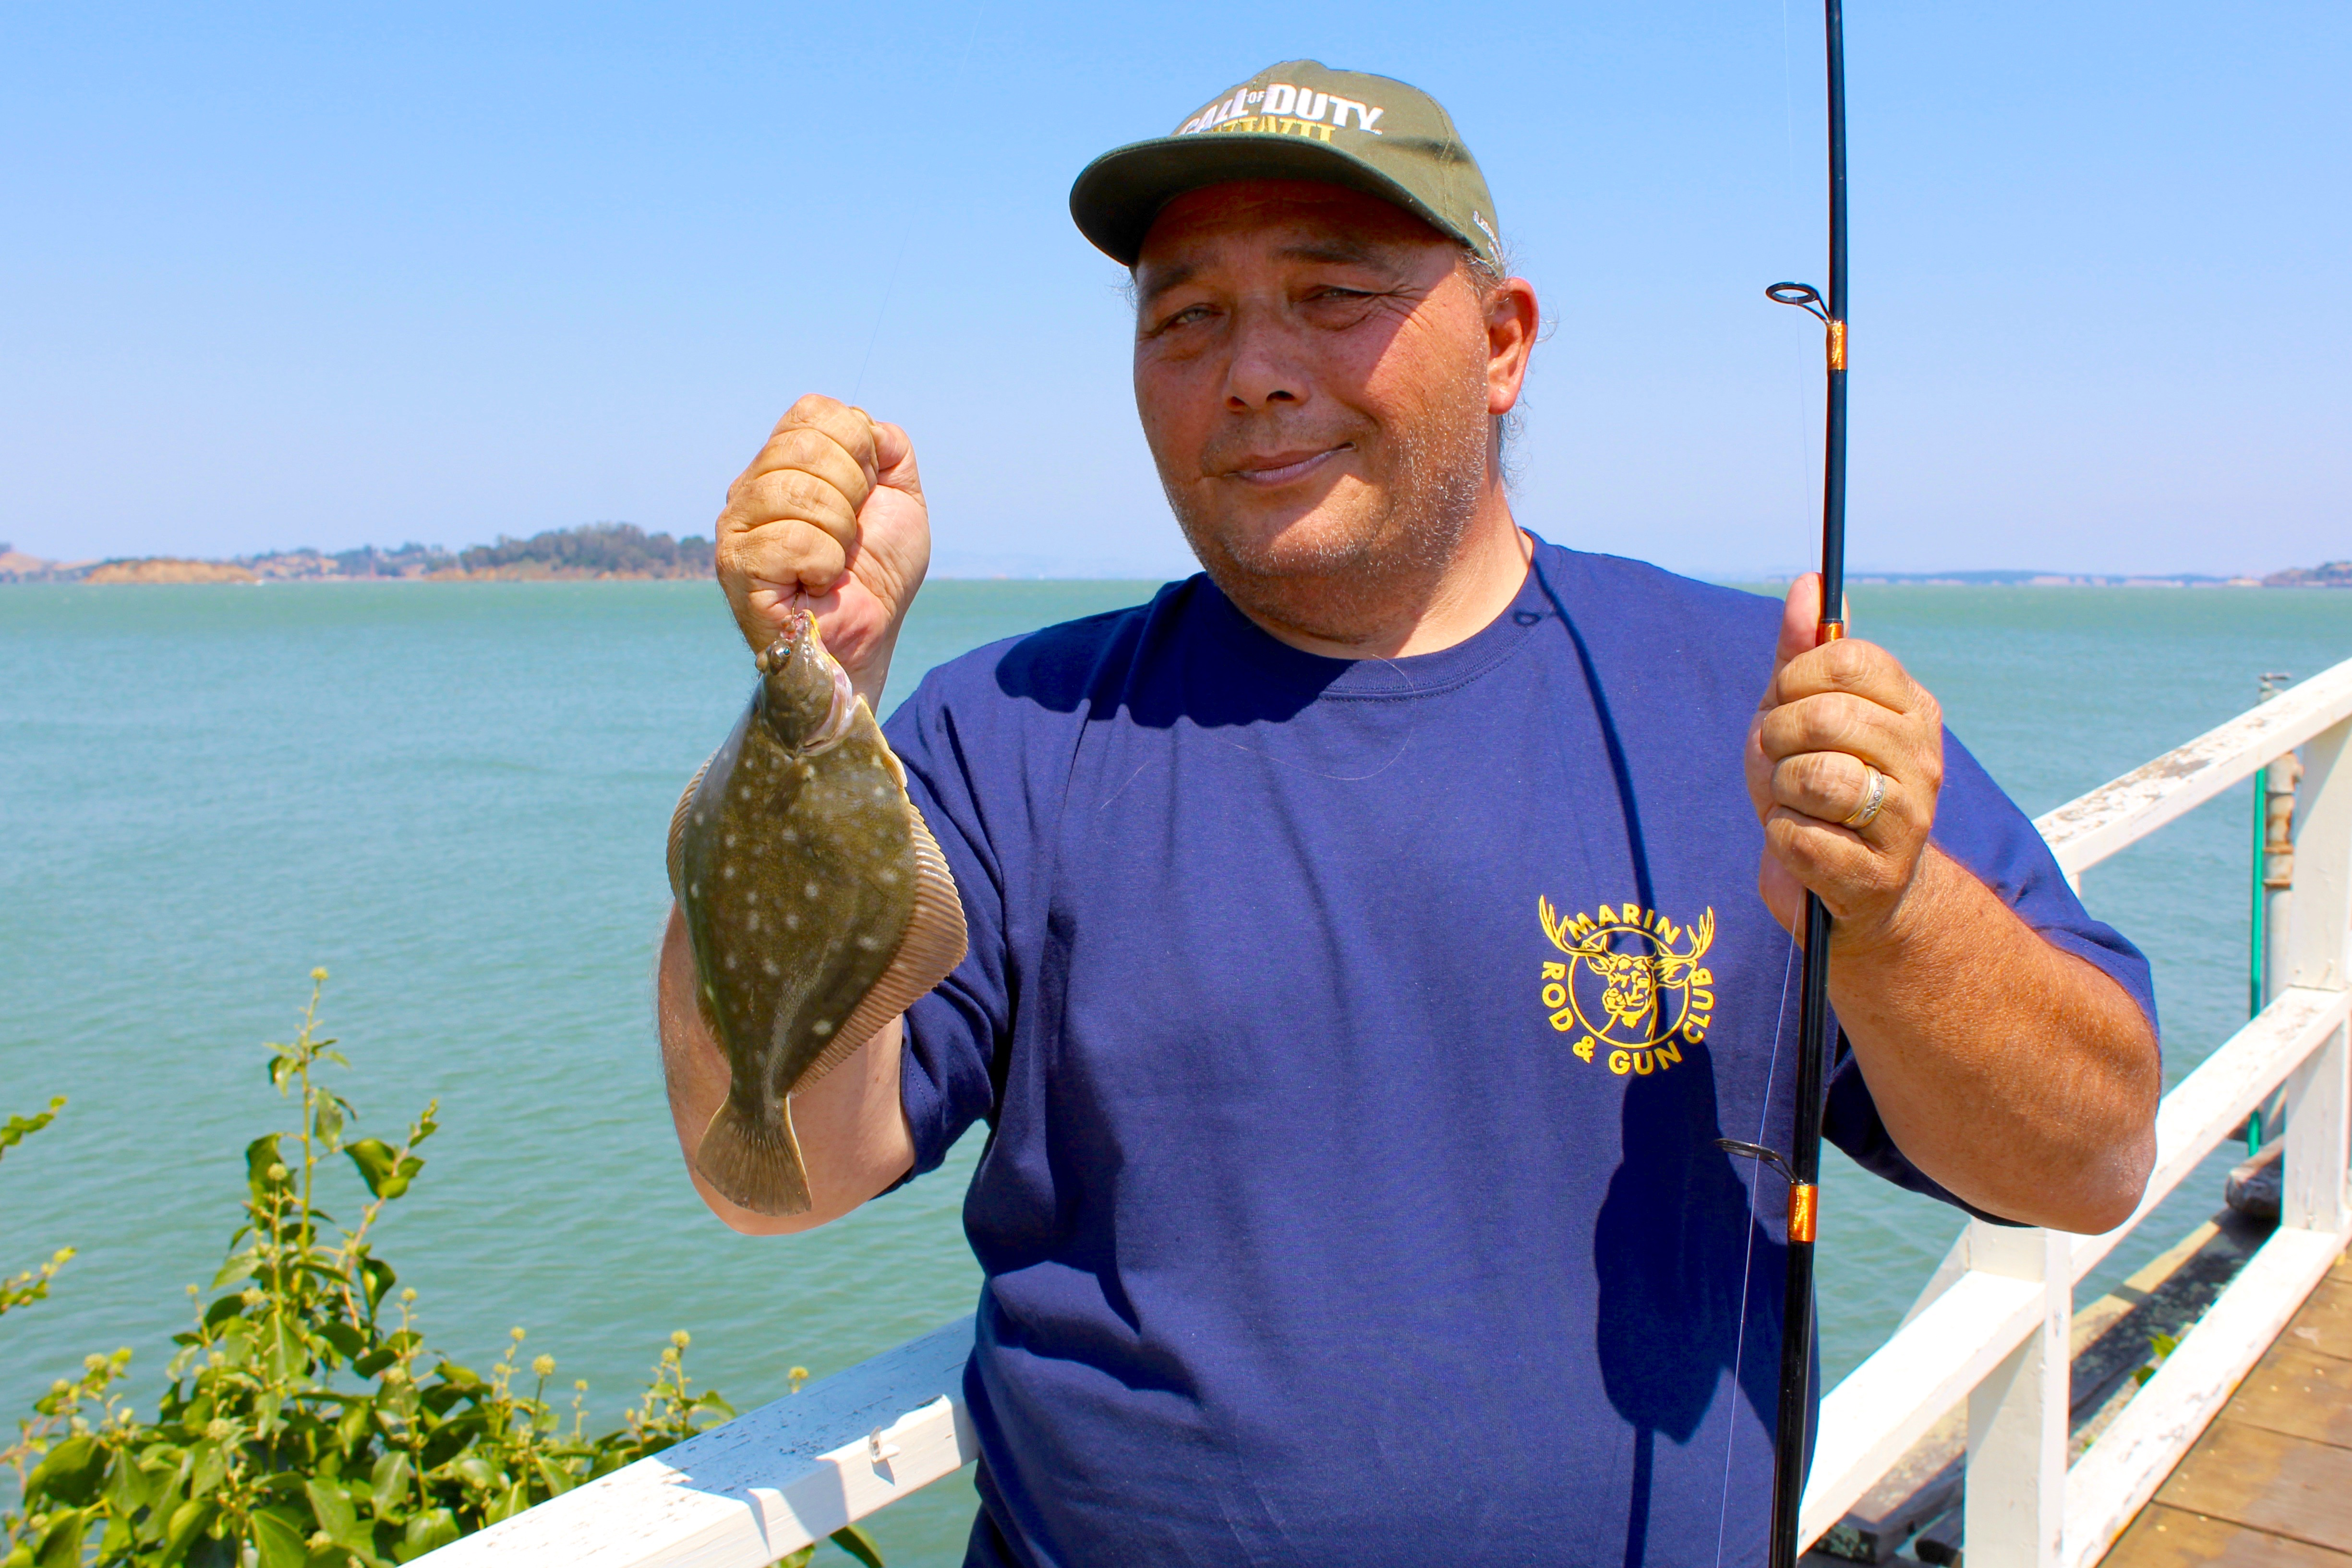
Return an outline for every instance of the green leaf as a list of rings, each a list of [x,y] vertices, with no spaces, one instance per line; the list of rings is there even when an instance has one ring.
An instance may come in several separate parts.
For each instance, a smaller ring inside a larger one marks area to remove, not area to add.
[[[517,1480],[490,1500],[484,1508],[485,1523],[495,1523],[525,1510],[531,1505],[527,1482]]]
[[[415,1344],[418,1336],[413,1332],[403,1332],[387,1336],[373,1350],[354,1363],[354,1371],[362,1377],[373,1378]]]
[[[417,1173],[421,1171],[424,1162],[414,1155],[404,1157],[381,1140],[370,1138],[352,1142],[343,1150],[352,1160],[372,1195],[391,1200],[404,1194]]]
[[[364,1290],[372,1314],[396,1281],[396,1275],[389,1264],[372,1257],[363,1260],[361,1266]]]
[[[449,1509],[435,1508],[420,1513],[408,1521],[399,1546],[395,1548],[394,1556],[397,1562],[408,1562],[458,1539],[460,1531]]]
[[[204,1440],[194,1446],[191,1452],[194,1461],[189,1486],[192,1499],[201,1500],[219,1485],[226,1473],[226,1461],[220,1444]]]
[[[848,1525],[832,1533],[829,1539],[837,1546],[869,1568],[884,1568],[883,1560],[877,1545],[867,1534],[855,1525]]]
[[[34,1568],[80,1568],[82,1544],[89,1516],[80,1510],[66,1510],[52,1516],[42,1533],[33,1557]]]
[[[118,1450],[109,1465],[102,1494],[111,1513],[119,1519],[128,1520],[141,1509],[154,1503],[159,1479],[139,1461],[137,1456],[128,1450]]]
[[[273,1133],[256,1140],[247,1146],[248,1184],[256,1198],[265,1198],[273,1188],[284,1188],[288,1184],[291,1175],[273,1178],[268,1173],[273,1169],[285,1169],[278,1147],[278,1134]]]
[[[262,1348],[270,1372],[281,1382],[291,1379],[307,1369],[308,1358],[303,1348],[297,1325],[283,1315],[274,1318],[263,1330]]]
[[[356,1362],[366,1351],[366,1338],[357,1327],[340,1321],[331,1320],[318,1325],[318,1333],[348,1362]]]
[[[344,1122],[345,1105],[339,1098],[330,1094],[320,1094],[314,1111],[313,1123],[315,1137],[330,1150],[337,1148]]]
[[[346,1452],[358,1449],[367,1433],[370,1412],[368,1402],[355,1399],[346,1409],[335,1427],[336,1442]]]
[[[69,1437],[56,1447],[27,1477],[25,1485],[26,1499],[44,1498],[77,1507],[94,1501],[103,1480],[108,1456],[94,1436],[86,1434]]]
[[[434,1368],[435,1376],[462,1392],[469,1393],[483,1389],[486,1385],[483,1379],[472,1370],[445,1359],[438,1362]]]
[[[220,1538],[208,1533],[199,1536],[189,1544],[185,1568],[241,1568],[241,1550],[238,1542]]]
[[[338,1486],[313,1479],[304,1481],[303,1491],[318,1527],[340,1543],[365,1548],[368,1543],[359,1526],[357,1512],[349,1497]]]
[[[172,1513],[165,1535],[163,1551],[157,1561],[160,1565],[168,1565],[179,1560],[215,1515],[215,1505],[205,1500],[193,1499],[180,1504]]]
[[[66,1097],[60,1096],[50,1099],[47,1110],[29,1118],[11,1115],[5,1124],[0,1124],[0,1151],[18,1144],[26,1137],[48,1126],[68,1101]]]
[[[397,1153],[379,1139],[368,1138],[348,1144],[343,1151],[352,1162],[372,1195],[383,1196],[383,1184],[392,1176],[397,1165]]]
[[[815,1548],[813,1543],[779,1560],[772,1568],[806,1568],[814,1555]]]
[[[502,1478],[492,1465],[478,1455],[466,1454],[456,1460],[449,1468],[460,1479],[478,1489],[489,1490],[502,1485]]]
[[[562,1495],[579,1483],[573,1475],[544,1456],[535,1456],[533,1461],[537,1472],[551,1497]]]
[[[404,1452],[394,1450],[382,1455],[372,1468],[371,1484],[376,1514],[388,1519],[396,1518],[402,1513],[410,1489],[412,1472],[409,1458]]]
[[[306,1568],[308,1554],[306,1541],[308,1533],[301,1522],[286,1511],[274,1507],[258,1510],[251,1516],[260,1568]]]
[[[242,1253],[234,1254],[227,1258],[211,1283],[215,1288],[255,1274],[259,1260],[257,1250],[248,1250]]]

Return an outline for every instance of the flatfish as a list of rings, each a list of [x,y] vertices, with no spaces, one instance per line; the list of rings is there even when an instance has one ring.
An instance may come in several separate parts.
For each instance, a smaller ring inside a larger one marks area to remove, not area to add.
[[[761,680],[747,711],[680,797],[668,835],[668,874],[692,942],[700,1016],[731,1066],[730,1093],[703,1134],[693,1160],[704,1180],[735,1205],[772,1216],[806,1213],[812,1203],[789,1100],[838,1064],[947,975],[966,952],[966,931],[957,889],[940,849],[906,792],[904,771],[845,671],[824,648],[814,616],[799,611],[782,635],[755,658]]]

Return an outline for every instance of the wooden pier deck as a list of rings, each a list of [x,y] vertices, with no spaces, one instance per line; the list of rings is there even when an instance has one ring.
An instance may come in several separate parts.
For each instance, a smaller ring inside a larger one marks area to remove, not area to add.
[[[2184,1568],[2206,1564],[2270,1568],[2352,1568],[2352,1257],[2337,1262],[2148,1504],[2103,1560],[2105,1568]]]
[[[2347,1254],[2317,1284],[2115,1546],[2095,1563],[2124,1568],[2182,1568],[2189,1564],[2284,1564],[2285,1568],[2352,1568],[2352,1254]],[[2125,1413],[2153,1369],[2151,1352],[2189,1334],[2275,1231],[2275,1215],[2224,1208],[2072,1318],[2068,1458],[2076,1460]],[[1935,1425],[1802,1560],[1805,1568],[1840,1568],[1850,1563],[1966,1568],[1964,1481],[1969,1412],[1961,1406]]]

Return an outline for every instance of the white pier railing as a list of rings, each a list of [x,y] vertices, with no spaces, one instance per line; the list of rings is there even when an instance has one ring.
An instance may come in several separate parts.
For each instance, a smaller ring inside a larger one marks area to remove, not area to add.
[[[1808,1540],[1827,1531],[1920,1437],[1965,1402],[1968,1421],[1965,1539],[1969,1568],[2090,1568],[2145,1504],[2345,1247],[2352,1224],[2346,1181],[2352,1135],[2352,661],[2346,662],[2037,821],[2070,879],[2299,747],[2305,763],[2294,824],[2291,919],[2269,1005],[2165,1097],[2158,1115],[2158,1164],[2139,1209],[2116,1230],[2089,1237],[1971,1223],[1902,1328],[1826,1396],[1802,1516]],[[972,1329],[967,1318],[439,1551],[437,1568],[761,1568],[976,1458],[961,1386]],[[2282,1224],[2094,1444],[2068,1468],[2070,1328],[2074,1287],[2264,1100],[2286,1090]]]

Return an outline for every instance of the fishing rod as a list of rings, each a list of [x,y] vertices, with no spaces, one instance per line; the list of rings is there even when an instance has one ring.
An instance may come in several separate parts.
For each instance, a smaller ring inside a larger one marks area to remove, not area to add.
[[[1788,1180],[1787,1264],[1775,1445],[1769,1568],[1795,1568],[1802,1547],[1799,1519],[1814,1409],[1811,1393],[1816,1223],[1825,1078],[1832,1045],[1828,1016],[1828,951],[1832,920],[1819,895],[1808,889],[1803,909],[1804,935],[1792,1144],[1787,1157],[1762,1146],[1721,1139],[1718,1147],[1769,1163]],[[1847,181],[1843,27],[1840,0],[1824,0],[1828,113],[1829,265],[1827,298],[1811,285],[1780,281],[1765,289],[1769,300],[1808,310],[1825,329],[1826,396],[1820,616],[1817,645],[1843,638],[1847,409]]]

